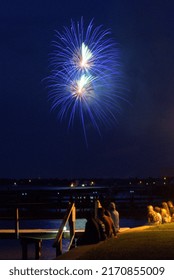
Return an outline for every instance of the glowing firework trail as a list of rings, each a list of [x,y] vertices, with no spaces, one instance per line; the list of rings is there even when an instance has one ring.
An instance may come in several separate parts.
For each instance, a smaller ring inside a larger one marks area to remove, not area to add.
[[[119,96],[117,90],[117,86],[120,76],[119,72],[118,51],[116,45],[110,37],[110,31],[106,30],[102,30],[102,26],[93,27],[93,21],[90,22],[86,29],[85,27],[84,29],[83,18],[76,25],[72,20],[70,28],[65,27],[63,32],[56,32],[56,40],[52,43],[55,49],[51,57],[51,65],[52,69],[51,74],[48,78],[49,80],[50,98],[52,101],[52,109],[57,109],[61,119],[67,117],[69,121],[69,126],[72,124],[76,115],[80,116],[86,138],[85,124],[90,121],[99,131],[99,127],[100,123],[107,125],[116,120],[116,116],[118,112],[119,104]]]

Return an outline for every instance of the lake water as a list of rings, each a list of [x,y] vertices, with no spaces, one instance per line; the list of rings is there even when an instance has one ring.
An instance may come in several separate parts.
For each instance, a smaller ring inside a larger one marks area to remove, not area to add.
[[[37,228],[58,229],[61,223],[61,220],[45,220],[41,219],[43,220],[21,220],[19,226],[21,228]],[[143,217],[141,214],[141,216],[135,217],[132,216],[128,217],[120,216],[120,227],[130,227],[130,228],[139,226],[143,225],[148,222],[147,221],[146,216]],[[5,228],[3,229],[10,228],[14,228],[14,221],[10,220],[0,220],[0,228]],[[76,222],[76,228],[79,229],[84,229],[86,221],[86,219],[77,219]]]

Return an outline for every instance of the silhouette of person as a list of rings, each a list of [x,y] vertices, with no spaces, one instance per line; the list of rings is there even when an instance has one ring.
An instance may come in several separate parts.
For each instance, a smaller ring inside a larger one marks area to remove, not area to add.
[[[90,211],[88,213],[87,211],[86,217],[87,221],[85,226],[85,230],[83,234],[77,241],[77,245],[93,244],[98,243],[101,239],[101,237],[98,223],[97,222]]]
[[[114,202],[111,202],[109,206],[109,211],[115,227],[116,233],[118,233],[120,228],[119,223],[119,213],[116,209],[116,206]]]
[[[109,238],[113,236],[113,235],[116,236],[116,232],[115,227],[113,221],[111,217],[106,215],[105,213],[105,209],[103,208],[99,208],[98,211],[98,218],[103,222],[105,226],[106,236]]]

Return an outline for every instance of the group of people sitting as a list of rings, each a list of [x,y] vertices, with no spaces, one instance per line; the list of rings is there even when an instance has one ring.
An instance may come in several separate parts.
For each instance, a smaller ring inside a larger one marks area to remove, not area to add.
[[[97,209],[97,214],[96,216],[90,211],[86,213],[86,217],[87,221],[85,226],[85,230],[83,234],[77,241],[77,246],[81,245],[90,244],[94,244],[109,238],[116,236],[119,231],[119,214],[117,210],[116,211],[116,206],[114,202],[110,202],[108,209],[101,207]]]
[[[148,224],[158,224],[174,222],[174,207],[172,201],[167,201],[169,202],[162,202],[161,207],[155,206],[154,208],[152,205],[148,205],[147,208],[147,212]]]

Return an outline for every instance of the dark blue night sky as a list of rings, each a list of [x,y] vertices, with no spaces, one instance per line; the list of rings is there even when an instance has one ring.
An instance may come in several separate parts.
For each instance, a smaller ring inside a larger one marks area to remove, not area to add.
[[[0,153],[0,178],[56,177],[60,178],[101,177],[138,177],[174,175],[174,15],[174,2],[170,0],[109,0],[105,1],[99,0],[86,1],[80,0],[69,1],[65,0],[37,0],[23,1],[1,0],[0,5]],[[100,137],[90,125],[86,127],[88,138],[88,148],[85,143],[81,127],[75,126],[67,132],[67,122],[60,123],[55,112],[51,112],[48,100],[48,92],[42,81],[49,73],[48,55],[51,51],[51,43],[55,34],[55,30],[61,30],[64,25],[69,26],[71,19],[78,21],[82,15],[87,23],[93,18],[96,25],[104,24],[103,27],[112,29],[112,36],[119,44],[122,65],[123,77],[127,102],[120,103],[121,111],[118,115],[118,122],[115,126],[103,128]]]

